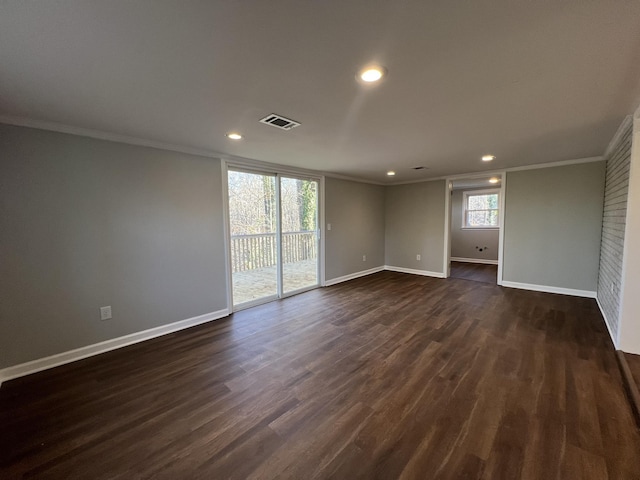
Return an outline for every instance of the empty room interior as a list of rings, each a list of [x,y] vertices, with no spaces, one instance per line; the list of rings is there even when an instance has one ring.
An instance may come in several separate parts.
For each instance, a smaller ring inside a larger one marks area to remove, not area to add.
[[[640,479],[640,4],[630,0],[565,1],[561,2],[309,1],[6,0],[0,8],[0,477],[62,479],[631,479]]]

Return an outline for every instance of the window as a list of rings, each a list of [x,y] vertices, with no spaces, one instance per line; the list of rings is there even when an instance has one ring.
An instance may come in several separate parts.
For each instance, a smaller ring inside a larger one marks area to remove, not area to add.
[[[480,191],[474,191],[464,192],[463,215],[463,228],[499,228],[499,190],[482,190]]]

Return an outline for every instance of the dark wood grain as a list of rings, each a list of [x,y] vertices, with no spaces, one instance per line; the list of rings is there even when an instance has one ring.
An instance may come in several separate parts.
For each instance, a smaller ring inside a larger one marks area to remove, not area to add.
[[[640,428],[640,356],[627,353],[618,350],[616,352],[625,389],[638,425]]]
[[[640,355],[638,355],[627,353],[622,353],[625,359],[629,368],[631,374],[637,386],[640,388]]]
[[[613,348],[594,300],[503,288],[494,285],[451,278],[446,280],[388,272],[380,273],[236,313],[227,318],[5,383],[0,390],[0,478],[159,479],[291,478],[296,479],[638,479],[640,474],[640,437],[624,392]]]
[[[450,264],[450,275],[451,277],[475,281],[493,284],[497,284],[497,265],[480,264],[476,263],[456,262],[452,261]]]

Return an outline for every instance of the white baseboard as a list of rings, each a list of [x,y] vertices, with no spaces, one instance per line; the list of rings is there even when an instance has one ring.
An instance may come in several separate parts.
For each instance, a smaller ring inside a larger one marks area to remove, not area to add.
[[[339,277],[325,281],[324,285],[325,287],[330,286],[347,281],[379,272],[384,270],[384,266],[375,267],[370,269],[357,272]]]
[[[491,265],[498,265],[498,260],[482,259],[467,258],[459,257],[450,257],[450,261],[452,261],[466,263],[488,264]]]
[[[551,286],[530,284],[502,280],[502,286],[504,287],[528,290],[567,295],[591,298],[596,298],[596,291],[591,291],[564,288]]]
[[[606,327],[611,339],[615,349],[619,349],[617,340],[612,333],[607,316],[606,315],[597,295],[596,296],[596,301],[605,323]]]
[[[116,338],[35,360],[5,368],[0,370],[0,385],[5,381],[34,373],[103,353],[171,333],[221,318],[229,315],[229,309],[224,309],[218,311],[205,314],[168,324]]]
[[[423,270],[412,269],[408,268],[400,267],[385,265],[384,270],[417,275],[433,277],[440,278],[445,278],[445,274],[442,272],[435,272]]]

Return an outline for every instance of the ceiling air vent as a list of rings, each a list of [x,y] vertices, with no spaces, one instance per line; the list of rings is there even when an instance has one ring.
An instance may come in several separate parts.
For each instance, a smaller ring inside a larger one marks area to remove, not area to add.
[[[285,130],[290,130],[300,125],[300,123],[282,116],[275,114],[271,114],[259,120],[262,123],[266,124]]]

